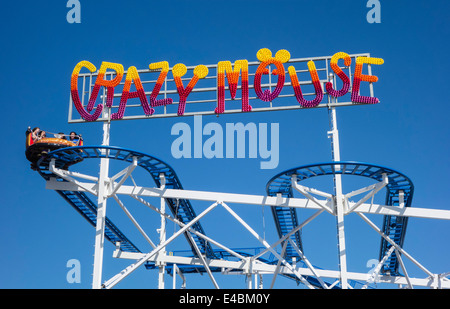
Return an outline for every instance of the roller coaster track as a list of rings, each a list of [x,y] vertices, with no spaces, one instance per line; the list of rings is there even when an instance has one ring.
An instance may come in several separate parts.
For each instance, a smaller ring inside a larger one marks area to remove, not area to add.
[[[267,196],[276,196],[280,194],[284,197],[293,197],[293,189],[291,185],[291,179],[292,175],[296,175],[298,181],[300,181],[319,176],[340,174],[343,175],[351,175],[367,177],[379,182],[382,181],[382,174],[387,174],[389,182],[386,186],[387,191],[385,204],[391,206],[399,206],[399,193],[403,191],[405,207],[410,207],[412,200],[414,188],[413,184],[409,178],[402,174],[392,169],[376,165],[358,162],[329,162],[302,166],[292,169],[287,170],[273,177],[266,185]],[[383,233],[391,238],[398,245],[402,247],[404,242],[408,220],[408,217],[385,215],[383,218],[383,225],[382,229]],[[277,207],[276,205],[272,210],[278,233],[280,238],[298,225],[298,218],[295,208]],[[396,254],[392,254],[384,264],[381,272],[393,275],[399,275],[399,262]],[[379,261],[383,258],[392,245],[382,237],[379,254]],[[299,259],[298,253],[288,244],[286,251],[286,258],[291,259],[295,257]],[[300,249],[302,247],[301,232],[298,231],[290,237]]]
[[[44,179],[49,180],[50,177],[56,177],[58,181],[66,181],[55,175],[49,171],[49,164],[52,158],[56,159],[55,163],[57,168],[66,168],[71,165],[86,159],[97,158],[95,159],[107,158],[132,163],[133,157],[137,158],[137,165],[145,169],[151,176],[158,187],[161,185],[160,180],[160,174],[164,174],[166,180],[165,187],[172,189],[184,189],[173,169],[166,163],[156,158],[140,152],[122,148],[107,146],[81,146],[64,148],[53,151],[38,161],[37,170]],[[72,191],[57,191],[60,195],[94,226],[96,225],[97,207],[89,198],[85,193]],[[165,199],[175,217],[186,225],[188,223],[197,216],[189,200],[167,198]],[[141,252],[108,218],[106,220],[105,237],[114,244],[120,241],[120,247],[122,251],[135,252]],[[214,258],[215,254],[211,246],[198,236],[192,234],[192,238],[196,243],[201,252],[209,258]],[[198,222],[191,227],[198,232],[204,234],[201,224]],[[192,248],[194,255],[197,255],[190,237],[185,234],[187,240]]]
[[[133,150],[109,146],[80,146],[78,147],[69,147],[55,150],[42,157],[37,163],[37,171],[47,181],[52,177],[59,181],[67,181],[49,171],[50,160],[55,159],[55,167],[65,169],[74,164],[87,159],[96,159],[107,158],[132,163],[135,157],[137,161],[137,165],[145,169],[151,176],[158,188],[161,184],[159,175],[164,174],[166,180],[165,187],[172,189],[184,189],[173,169],[166,163],[152,156]],[[299,180],[319,175],[334,174],[334,165],[329,163],[318,166],[307,166],[287,171],[276,176],[268,183],[267,188],[268,195],[273,196],[280,193],[287,197],[292,197],[292,190],[290,186],[290,175],[295,173],[299,176]],[[84,192],[74,191],[56,190],[59,194],[85,218],[91,225],[96,226],[97,206]],[[273,207],[272,210],[280,237],[288,232],[298,224],[296,212],[292,208]],[[141,252],[120,230],[112,221],[106,218],[105,231],[105,238],[115,245],[120,242],[120,250],[127,252]],[[164,198],[176,219],[186,224],[197,216],[189,200],[184,199]],[[191,237],[185,236],[191,247],[193,256],[198,257],[192,239],[193,239],[202,253],[211,259],[231,259],[224,250],[213,250],[211,246],[201,238],[192,233]],[[352,169],[354,175],[362,175],[376,179],[384,172],[388,172],[393,180],[400,176],[404,177],[396,182],[404,181],[405,177],[398,173],[388,169],[380,167],[369,176],[361,172],[358,167],[364,168],[367,173],[373,166],[359,164]],[[400,243],[403,242],[406,220],[398,218],[385,217],[385,231],[390,226],[394,234],[400,232]],[[291,260],[295,255],[299,264],[304,264],[289,245],[286,252],[286,259]],[[398,193],[392,183],[387,197],[392,204],[396,198]],[[183,272],[204,272],[205,270],[198,267],[184,266]],[[312,286],[321,287],[319,282],[315,277],[307,276],[305,278]],[[292,238],[302,251],[300,233],[295,233]],[[251,252],[258,248],[248,248],[238,251],[244,256],[251,256]],[[199,221],[191,227],[201,234],[205,234]],[[278,261],[272,257],[268,260],[259,258],[263,262],[274,265]],[[344,165],[343,173],[353,163],[339,163]],[[156,266],[151,263],[147,263],[145,268],[152,269]],[[411,188],[407,199],[409,206],[412,195]],[[382,250],[387,250],[388,244],[382,243]],[[291,279],[298,281],[295,276],[287,275]],[[218,272],[222,270],[218,268],[210,271]],[[392,222],[396,222],[396,228],[393,228]]]

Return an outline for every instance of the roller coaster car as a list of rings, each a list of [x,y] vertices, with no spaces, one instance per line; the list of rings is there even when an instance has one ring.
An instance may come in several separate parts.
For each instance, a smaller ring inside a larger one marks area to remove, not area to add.
[[[82,146],[82,141],[81,139],[78,145],[68,140],[60,138],[43,138],[37,141],[33,141],[31,132],[27,132],[26,141],[26,149],[25,153],[26,157],[31,163],[31,167],[34,171],[37,167],[37,162],[44,156],[48,153],[54,150],[62,148],[78,146]],[[65,169],[69,166],[82,161],[84,159],[77,155],[77,159],[73,160],[70,160],[70,163],[63,164],[61,168]],[[71,155],[75,155],[77,151],[70,150],[65,153]]]

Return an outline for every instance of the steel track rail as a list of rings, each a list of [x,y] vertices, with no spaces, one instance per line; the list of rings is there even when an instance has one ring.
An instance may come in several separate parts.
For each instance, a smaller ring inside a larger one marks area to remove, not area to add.
[[[340,174],[343,175],[351,175],[367,177],[379,182],[382,181],[383,172],[387,174],[389,182],[386,187],[387,191],[385,204],[391,206],[399,206],[399,195],[401,190],[404,195],[404,207],[410,207],[412,202],[414,186],[411,180],[401,173],[393,169],[377,165],[359,162],[347,161],[340,162],[329,162],[302,166],[284,171],[271,178],[266,186],[266,191],[269,196],[276,196],[280,194],[284,197],[293,197],[293,191],[291,185],[291,176],[296,175],[298,181],[300,181],[319,176]],[[408,220],[407,217],[385,215],[383,218],[383,225],[382,229],[383,233],[391,238],[398,246],[403,247]],[[281,207],[272,207],[272,211],[280,238],[289,232],[293,227],[298,225],[297,211],[293,208],[286,210]],[[386,273],[395,276],[399,275],[399,262],[396,254],[392,254],[383,266],[382,273]],[[381,238],[379,256],[379,260],[382,259],[391,246],[384,238]],[[302,242],[300,230],[290,238],[302,249]],[[287,258],[295,257],[299,258],[295,251],[288,247],[287,254]]]

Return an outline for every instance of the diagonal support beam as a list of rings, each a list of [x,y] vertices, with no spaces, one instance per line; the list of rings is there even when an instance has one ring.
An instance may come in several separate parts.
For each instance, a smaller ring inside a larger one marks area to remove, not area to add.
[[[405,256],[421,269],[430,277],[434,277],[434,274],[432,273],[417,261],[409,254],[398,245],[390,238],[384,233],[371,221],[364,215],[360,213],[357,214],[362,218],[362,219],[387,241],[399,252]]]
[[[104,283],[104,287],[108,289],[111,288],[133,272],[142,265],[149,259],[155,255],[161,250],[163,249],[170,243],[175,239],[182,234],[189,228],[197,222],[208,213],[216,207],[219,203],[214,203],[201,213],[195,218],[175,233],[168,239],[164,242],[159,245],[153,250],[145,255],[137,262],[132,264],[123,270],[118,274],[106,282]]]
[[[270,290],[271,288],[272,290],[275,283],[277,276],[280,271],[282,261],[279,259],[277,263],[277,265],[275,271],[273,275],[272,281],[270,286]],[[284,256],[286,248],[287,248],[287,243],[289,242],[285,242],[282,247],[281,256]]]
[[[125,206],[121,200],[116,196],[118,195],[113,195],[113,197],[117,203],[125,213],[139,231],[151,246],[152,248],[156,248],[156,246],[138,223],[136,220]]]
[[[292,175],[291,180],[291,185],[295,190],[299,192],[314,203],[324,209],[331,214],[335,214],[332,208],[325,203],[312,196],[311,193],[314,194],[320,195],[326,197],[330,200],[334,199],[333,198],[333,195],[328,193],[323,192],[319,190],[306,187],[301,185],[297,183],[297,177],[296,175]]]
[[[216,241],[201,233],[189,227],[188,231],[204,239],[214,245],[226,251],[237,258],[241,260],[245,260],[245,257],[239,254],[225,246]],[[139,197],[135,195],[130,196],[132,197],[146,206],[160,214],[161,214],[160,210],[155,207],[148,202]],[[165,217],[173,222],[177,224],[181,227],[185,227],[185,223],[182,222],[170,216],[171,215],[164,214]]]
[[[194,248],[200,260],[207,272],[207,273],[211,280],[213,284],[216,289],[219,289],[219,287],[216,280],[215,279],[205,258],[202,254],[196,243],[190,234],[188,234],[188,236],[191,240],[194,246]]]
[[[242,225],[260,242],[268,249],[269,249],[272,254],[279,259],[282,260],[283,264],[298,277],[300,281],[305,284],[308,288],[313,289],[315,288],[291,265],[282,257],[268,244],[266,240],[265,240],[259,235],[241,218],[232,210],[229,206],[222,202],[222,206]]]
[[[382,181],[373,185],[354,191],[344,195],[344,199],[345,199],[347,206],[349,197],[351,197],[367,191],[372,190],[371,191],[357,202],[350,207],[349,208],[346,212],[347,215],[355,210],[370,198],[371,198],[382,189],[389,183],[388,177],[386,173],[382,173]]]
[[[60,169],[55,166],[55,159],[53,158],[50,163],[49,167],[49,171],[58,176],[59,176],[67,181],[72,183],[89,192],[95,196],[99,193],[95,190],[93,186],[89,186],[89,184],[84,183],[75,179],[74,177],[76,177],[93,181],[98,182],[99,178],[75,172]]]
[[[405,277],[407,281],[409,289],[413,289],[413,286],[407,271],[405,266],[401,257],[401,254],[396,249],[395,253],[397,256],[397,258],[402,269]]]
[[[133,172],[137,165],[137,157],[133,157],[133,161],[131,165],[121,171],[109,179],[111,190],[109,197],[110,197],[116,194],[117,190],[122,186],[125,181],[131,174]],[[122,176],[121,180],[116,184],[114,183],[116,179],[117,179]]]
[[[292,235],[309,223],[324,211],[323,209],[319,210],[312,215],[302,223],[300,224],[270,246],[270,248],[274,248],[287,239]],[[265,254],[271,250],[267,247],[266,249],[258,254],[259,255],[254,256],[254,260],[264,255]]]
[[[304,255],[301,251],[290,238],[288,240],[296,251],[307,266],[318,280],[321,285],[324,289],[328,289],[328,287],[325,282],[321,279],[320,275],[318,275],[314,267]]]
[[[379,262],[370,275],[366,283],[362,288],[362,289],[366,289],[370,283],[376,282],[376,278],[378,277],[380,272],[383,265],[389,257],[393,252],[395,248],[395,247],[392,246],[384,256],[382,260],[380,261]]]

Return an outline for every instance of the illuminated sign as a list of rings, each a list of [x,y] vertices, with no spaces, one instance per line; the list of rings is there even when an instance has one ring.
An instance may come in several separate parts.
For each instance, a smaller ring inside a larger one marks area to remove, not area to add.
[[[380,58],[374,58],[367,54],[350,55],[344,52],[338,52],[332,56],[297,59],[292,59],[288,50],[279,50],[274,56],[268,48],[262,48],[256,54],[258,61],[251,62],[247,60],[221,61],[214,65],[200,65],[189,67],[181,63],[175,64],[171,69],[167,61],[151,62],[147,70],[139,70],[133,65],[125,71],[123,65],[118,63],[103,62],[98,70],[90,61],[81,61],[74,68],[71,79],[71,95],[69,115],[69,122],[151,118],[204,114],[212,114],[291,109],[378,103],[379,99],[373,95],[373,83],[378,81],[377,76],[371,74],[372,69],[371,65],[381,65],[384,61]],[[363,84],[368,86],[367,95],[361,95]],[[79,118],[74,117],[73,106],[79,114]],[[118,105],[114,105],[114,98],[120,99]],[[81,73],[81,69],[87,69],[90,73]],[[367,74],[362,72],[367,69]]]

